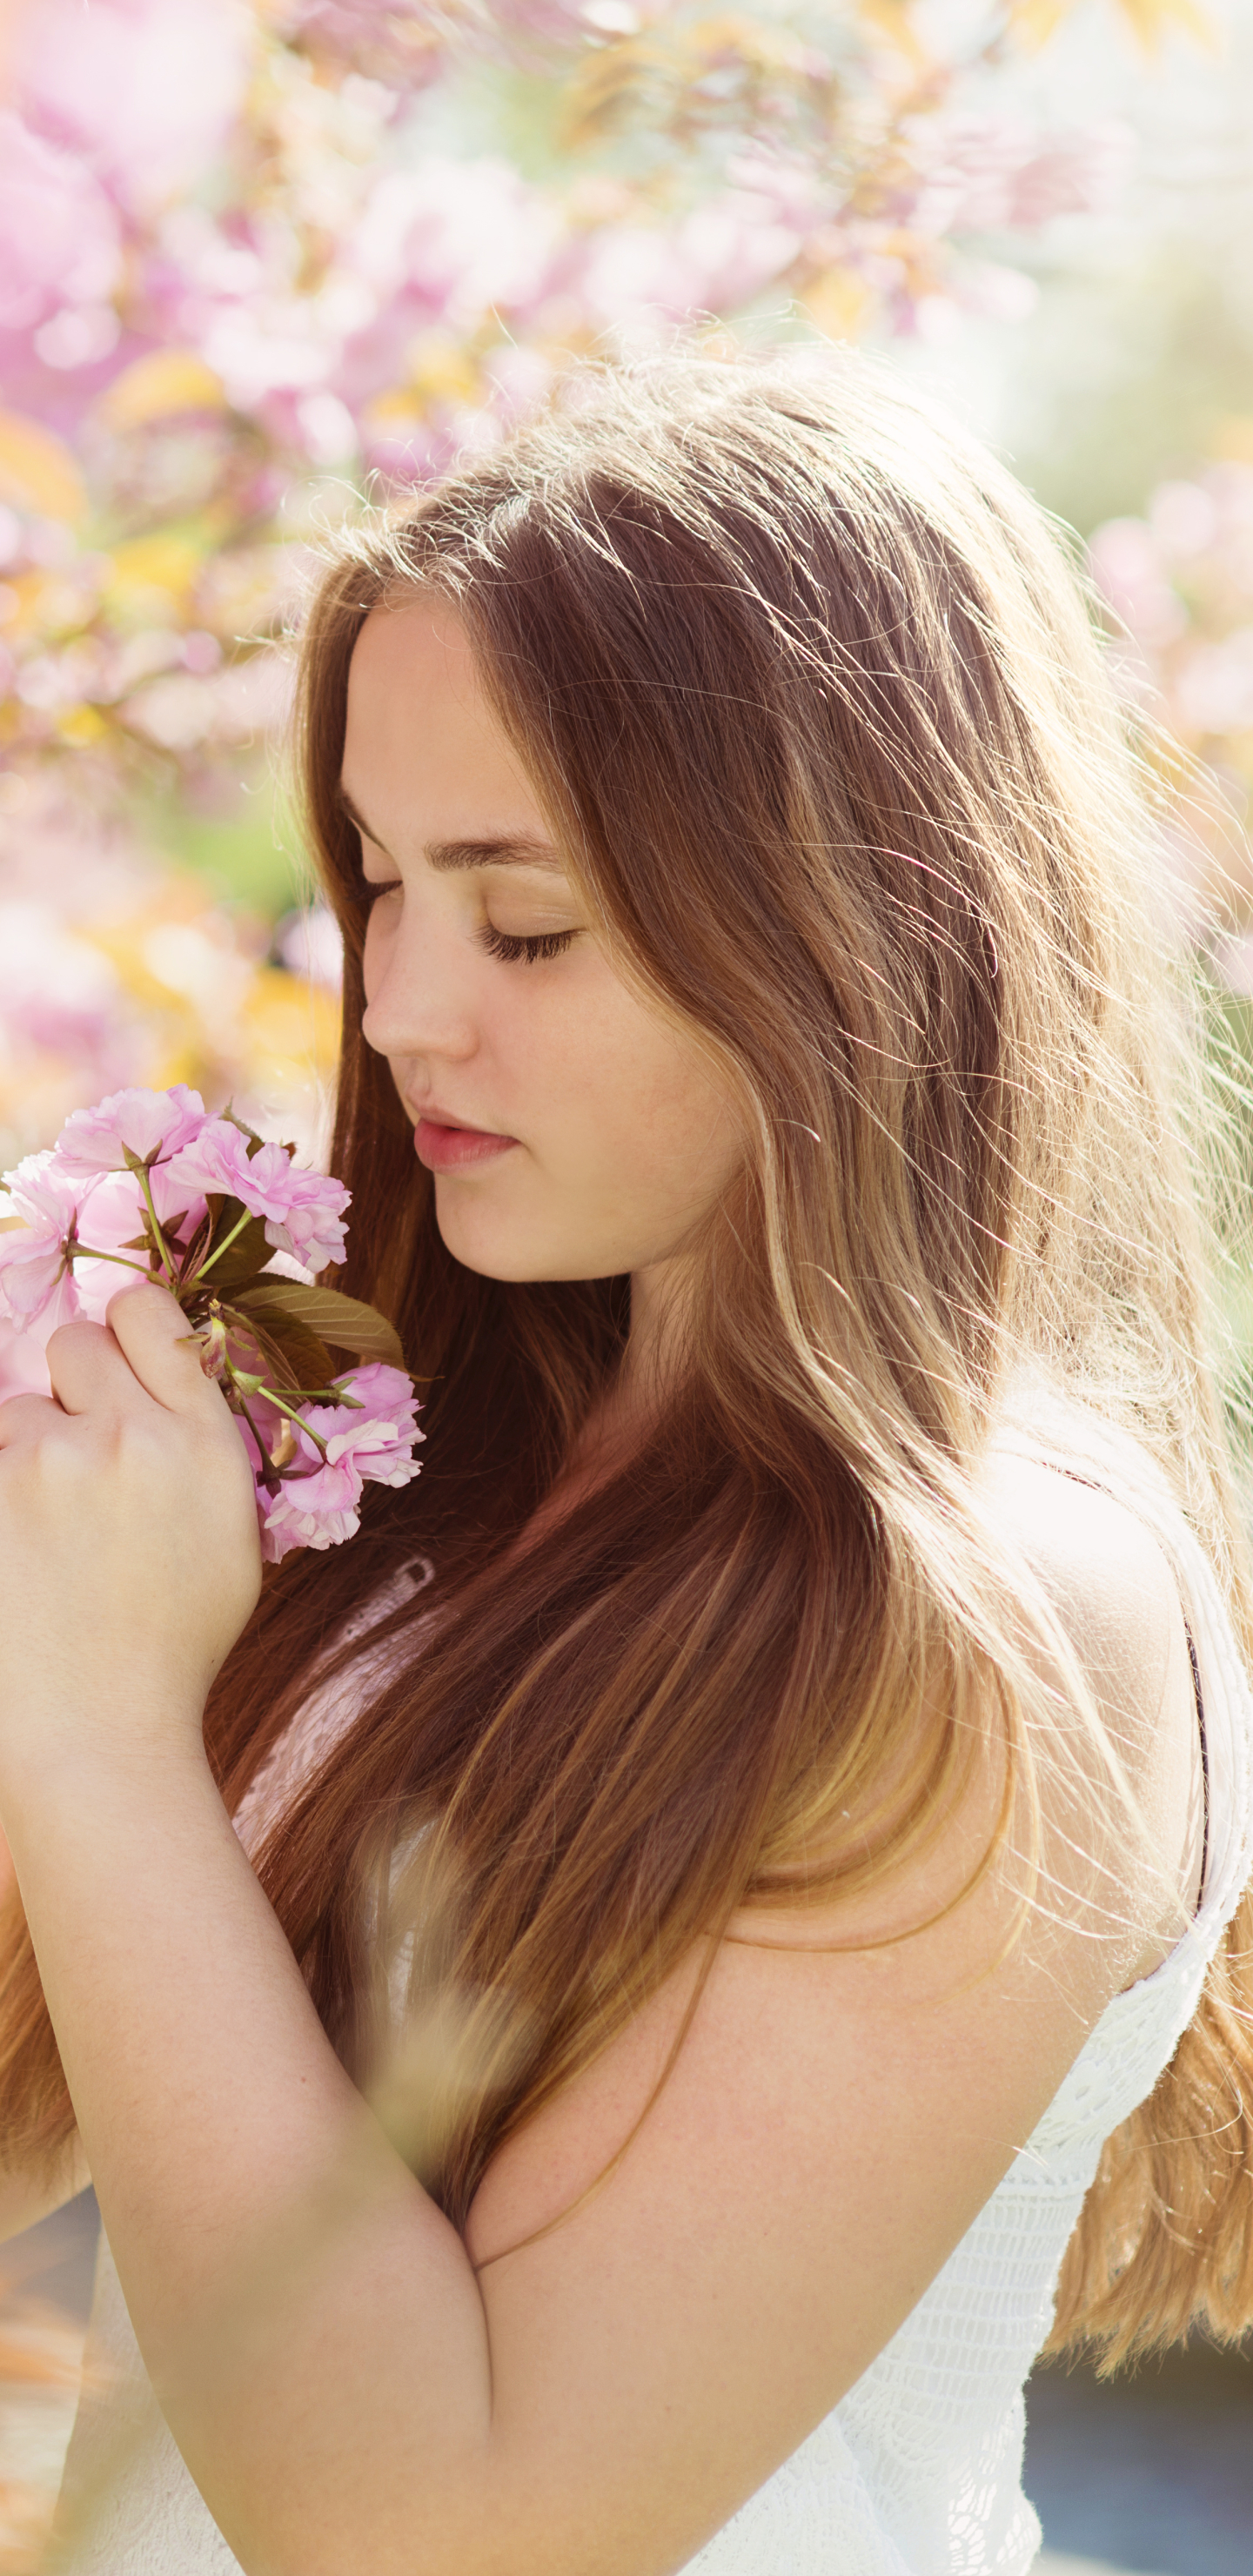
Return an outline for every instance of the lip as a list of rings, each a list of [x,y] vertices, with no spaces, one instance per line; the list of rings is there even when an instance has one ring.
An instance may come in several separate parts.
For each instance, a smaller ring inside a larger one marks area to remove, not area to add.
[[[474,1128],[433,1110],[425,1110],[418,1115],[414,1133],[414,1144],[418,1159],[432,1172],[462,1170],[496,1158],[514,1147],[517,1140],[509,1136]]]

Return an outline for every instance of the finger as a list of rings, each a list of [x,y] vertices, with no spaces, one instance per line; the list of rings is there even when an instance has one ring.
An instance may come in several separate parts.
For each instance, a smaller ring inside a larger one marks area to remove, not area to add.
[[[204,1375],[200,1363],[200,1347],[175,1299],[161,1287],[146,1284],[121,1290],[109,1301],[108,1325],[133,1374],[154,1400],[170,1411],[218,1413],[222,1400],[220,1392]]]
[[[134,1392],[134,1380],[111,1332],[101,1325],[80,1321],[59,1327],[48,1339],[45,1356],[53,1392],[62,1411],[78,1415],[107,1402],[122,1403]]]
[[[52,1398],[31,1394],[10,1398],[0,1405],[0,1449],[18,1446],[46,1431],[51,1421],[62,1417],[62,1409]]]

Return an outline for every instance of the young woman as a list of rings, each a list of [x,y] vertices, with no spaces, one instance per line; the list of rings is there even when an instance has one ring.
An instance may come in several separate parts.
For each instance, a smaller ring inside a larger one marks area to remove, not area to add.
[[[250,1480],[236,1430],[159,1290],[139,1288],[49,1345],[56,1396],[0,1412],[0,1806],[18,1882],[2,2011],[10,2229],[93,2176],[107,2234],[58,2562],[82,2576],[343,2576],[818,2576],[1025,2576],[1040,2534],[1019,2490],[1023,2378],[1048,2338],[1128,2347],[1253,2314],[1246,1882],[1253,1867],[1249,1599],[1209,1374],[1181,1015],[1155,957],[1149,836],[1085,614],[1038,514],[988,458],[866,365],[830,355],[792,369],[690,361],[576,384],[577,399],[353,546],[327,575],[304,641],[303,743],[310,829],[347,949],[336,1167],[354,1191],[348,1285],[394,1315],[427,1400],[421,1479],[374,1502],[353,1544],[259,1577]]]

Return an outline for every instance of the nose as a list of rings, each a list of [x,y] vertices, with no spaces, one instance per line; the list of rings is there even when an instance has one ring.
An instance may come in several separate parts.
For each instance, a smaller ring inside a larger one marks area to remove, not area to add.
[[[459,977],[455,942],[428,913],[419,921],[415,907],[405,903],[403,919],[381,953],[375,941],[367,940],[365,963],[366,1006],[361,1032],[372,1049],[391,1060],[425,1058],[463,1062],[476,1052],[480,1037],[468,996]]]

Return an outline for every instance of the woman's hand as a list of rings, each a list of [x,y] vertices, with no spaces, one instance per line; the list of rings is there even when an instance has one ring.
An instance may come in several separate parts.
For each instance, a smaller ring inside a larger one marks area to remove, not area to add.
[[[242,1442],[219,1390],[203,1375],[183,1314],[166,1291],[145,1284],[113,1299],[107,1327],[75,1322],[52,1335],[46,1352],[55,1397],[19,1396],[0,1407],[0,1778],[28,1752],[55,1752],[102,1739],[120,1749],[169,1738],[172,1724],[196,1730],[214,1674],[256,1603],[260,1579],[260,1554],[251,1474]]]

